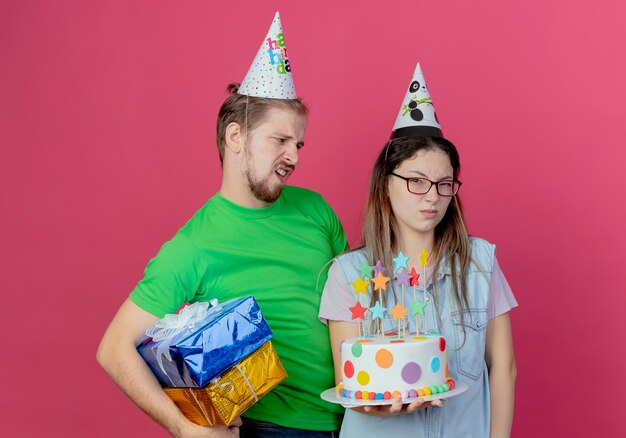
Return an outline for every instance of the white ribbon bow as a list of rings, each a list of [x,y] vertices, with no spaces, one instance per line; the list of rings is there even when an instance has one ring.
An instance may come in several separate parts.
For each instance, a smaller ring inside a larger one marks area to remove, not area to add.
[[[157,347],[156,354],[158,363],[162,371],[167,375],[167,373],[163,365],[163,355],[170,361],[172,360],[169,349],[175,338],[182,334],[187,334],[192,333],[198,328],[196,325],[205,319],[210,313],[221,309],[216,298],[208,302],[196,302],[180,310],[178,314],[168,314],[164,317],[156,322],[154,326],[146,330],[146,335],[152,337]]]

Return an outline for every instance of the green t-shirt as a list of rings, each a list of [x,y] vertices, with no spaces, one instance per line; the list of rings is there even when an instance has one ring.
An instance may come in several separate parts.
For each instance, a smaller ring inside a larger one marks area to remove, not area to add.
[[[334,386],[334,371],[327,327],[317,319],[318,310],[330,260],[347,248],[344,231],[334,212],[318,193],[286,185],[279,199],[267,208],[251,209],[239,206],[216,194],[190,219],[147,265],[143,278],[129,296],[133,302],[143,309],[159,317],[177,311],[184,302],[207,301],[215,297],[221,301],[249,295],[254,296],[274,333],[273,344],[289,377],[246,412],[246,417],[294,428],[317,430],[333,430],[339,427],[343,409],[320,399],[320,392]]]

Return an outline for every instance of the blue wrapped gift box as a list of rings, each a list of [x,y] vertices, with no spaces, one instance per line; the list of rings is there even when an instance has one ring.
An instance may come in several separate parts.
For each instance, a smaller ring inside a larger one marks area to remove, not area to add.
[[[210,303],[196,303],[184,308],[177,315],[168,315],[159,321],[156,326],[146,332],[151,335],[136,348],[163,387],[204,387],[215,377],[255,351],[271,338],[273,334],[254,298],[250,296],[231,300],[208,307]]]

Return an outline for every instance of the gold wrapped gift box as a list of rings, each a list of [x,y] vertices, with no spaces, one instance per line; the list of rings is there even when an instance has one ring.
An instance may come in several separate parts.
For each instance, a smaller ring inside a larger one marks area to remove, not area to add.
[[[249,408],[259,399],[285,379],[287,375],[270,341],[268,341],[257,350],[202,388],[164,388],[165,392],[175,403],[186,417],[194,423],[204,426],[227,425]]]

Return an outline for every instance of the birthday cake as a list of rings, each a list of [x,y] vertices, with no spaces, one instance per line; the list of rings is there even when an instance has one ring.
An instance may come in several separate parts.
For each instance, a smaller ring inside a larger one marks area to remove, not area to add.
[[[442,335],[430,333],[421,335],[409,334],[402,336],[394,334],[382,336],[362,336],[346,340],[341,345],[341,360],[343,376],[343,382],[337,386],[337,395],[342,397],[363,400],[386,400],[400,396],[404,399],[447,392],[455,387],[455,383],[448,373],[446,341]]]
[[[356,304],[348,309],[352,312],[352,320],[362,321],[359,325],[359,333],[364,335],[345,340],[341,345],[341,361],[343,380],[336,388],[338,397],[362,400],[387,400],[399,397],[403,399],[428,396],[448,392],[456,386],[455,382],[448,374],[448,356],[445,339],[440,333],[419,333],[419,318],[424,316],[424,310],[427,305],[424,292],[424,298],[421,302],[417,297],[417,288],[420,283],[419,276],[414,267],[408,272],[408,258],[401,252],[395,259],[394,278],[384,276],[385,269],[379,260],[373,268],[365,261],[359,269],[360,274],[352,284],[357,300]],[[379,296],[387,290],[387,284],[393,281],[401,290],[403,299],[390,309],[383,307],[380,300],[374,304],[369,289],[379,291]],[[389,313],[392,319],[391,324],[397,328],[396,333],[385,333],[385,313]],[[415,320],[416,333],[409,333],[408,328],[407,314],[410,310]],[[403,305],[405,301],[405,288],[413,288],[413,299],[408,308]],[[423,250],[420,258],[424,272],[428,259],[428,254]],[[369,308],[361,305],[360,294],[369,297]],[[371,333],[366,332],[373,322],[375,327]]]

